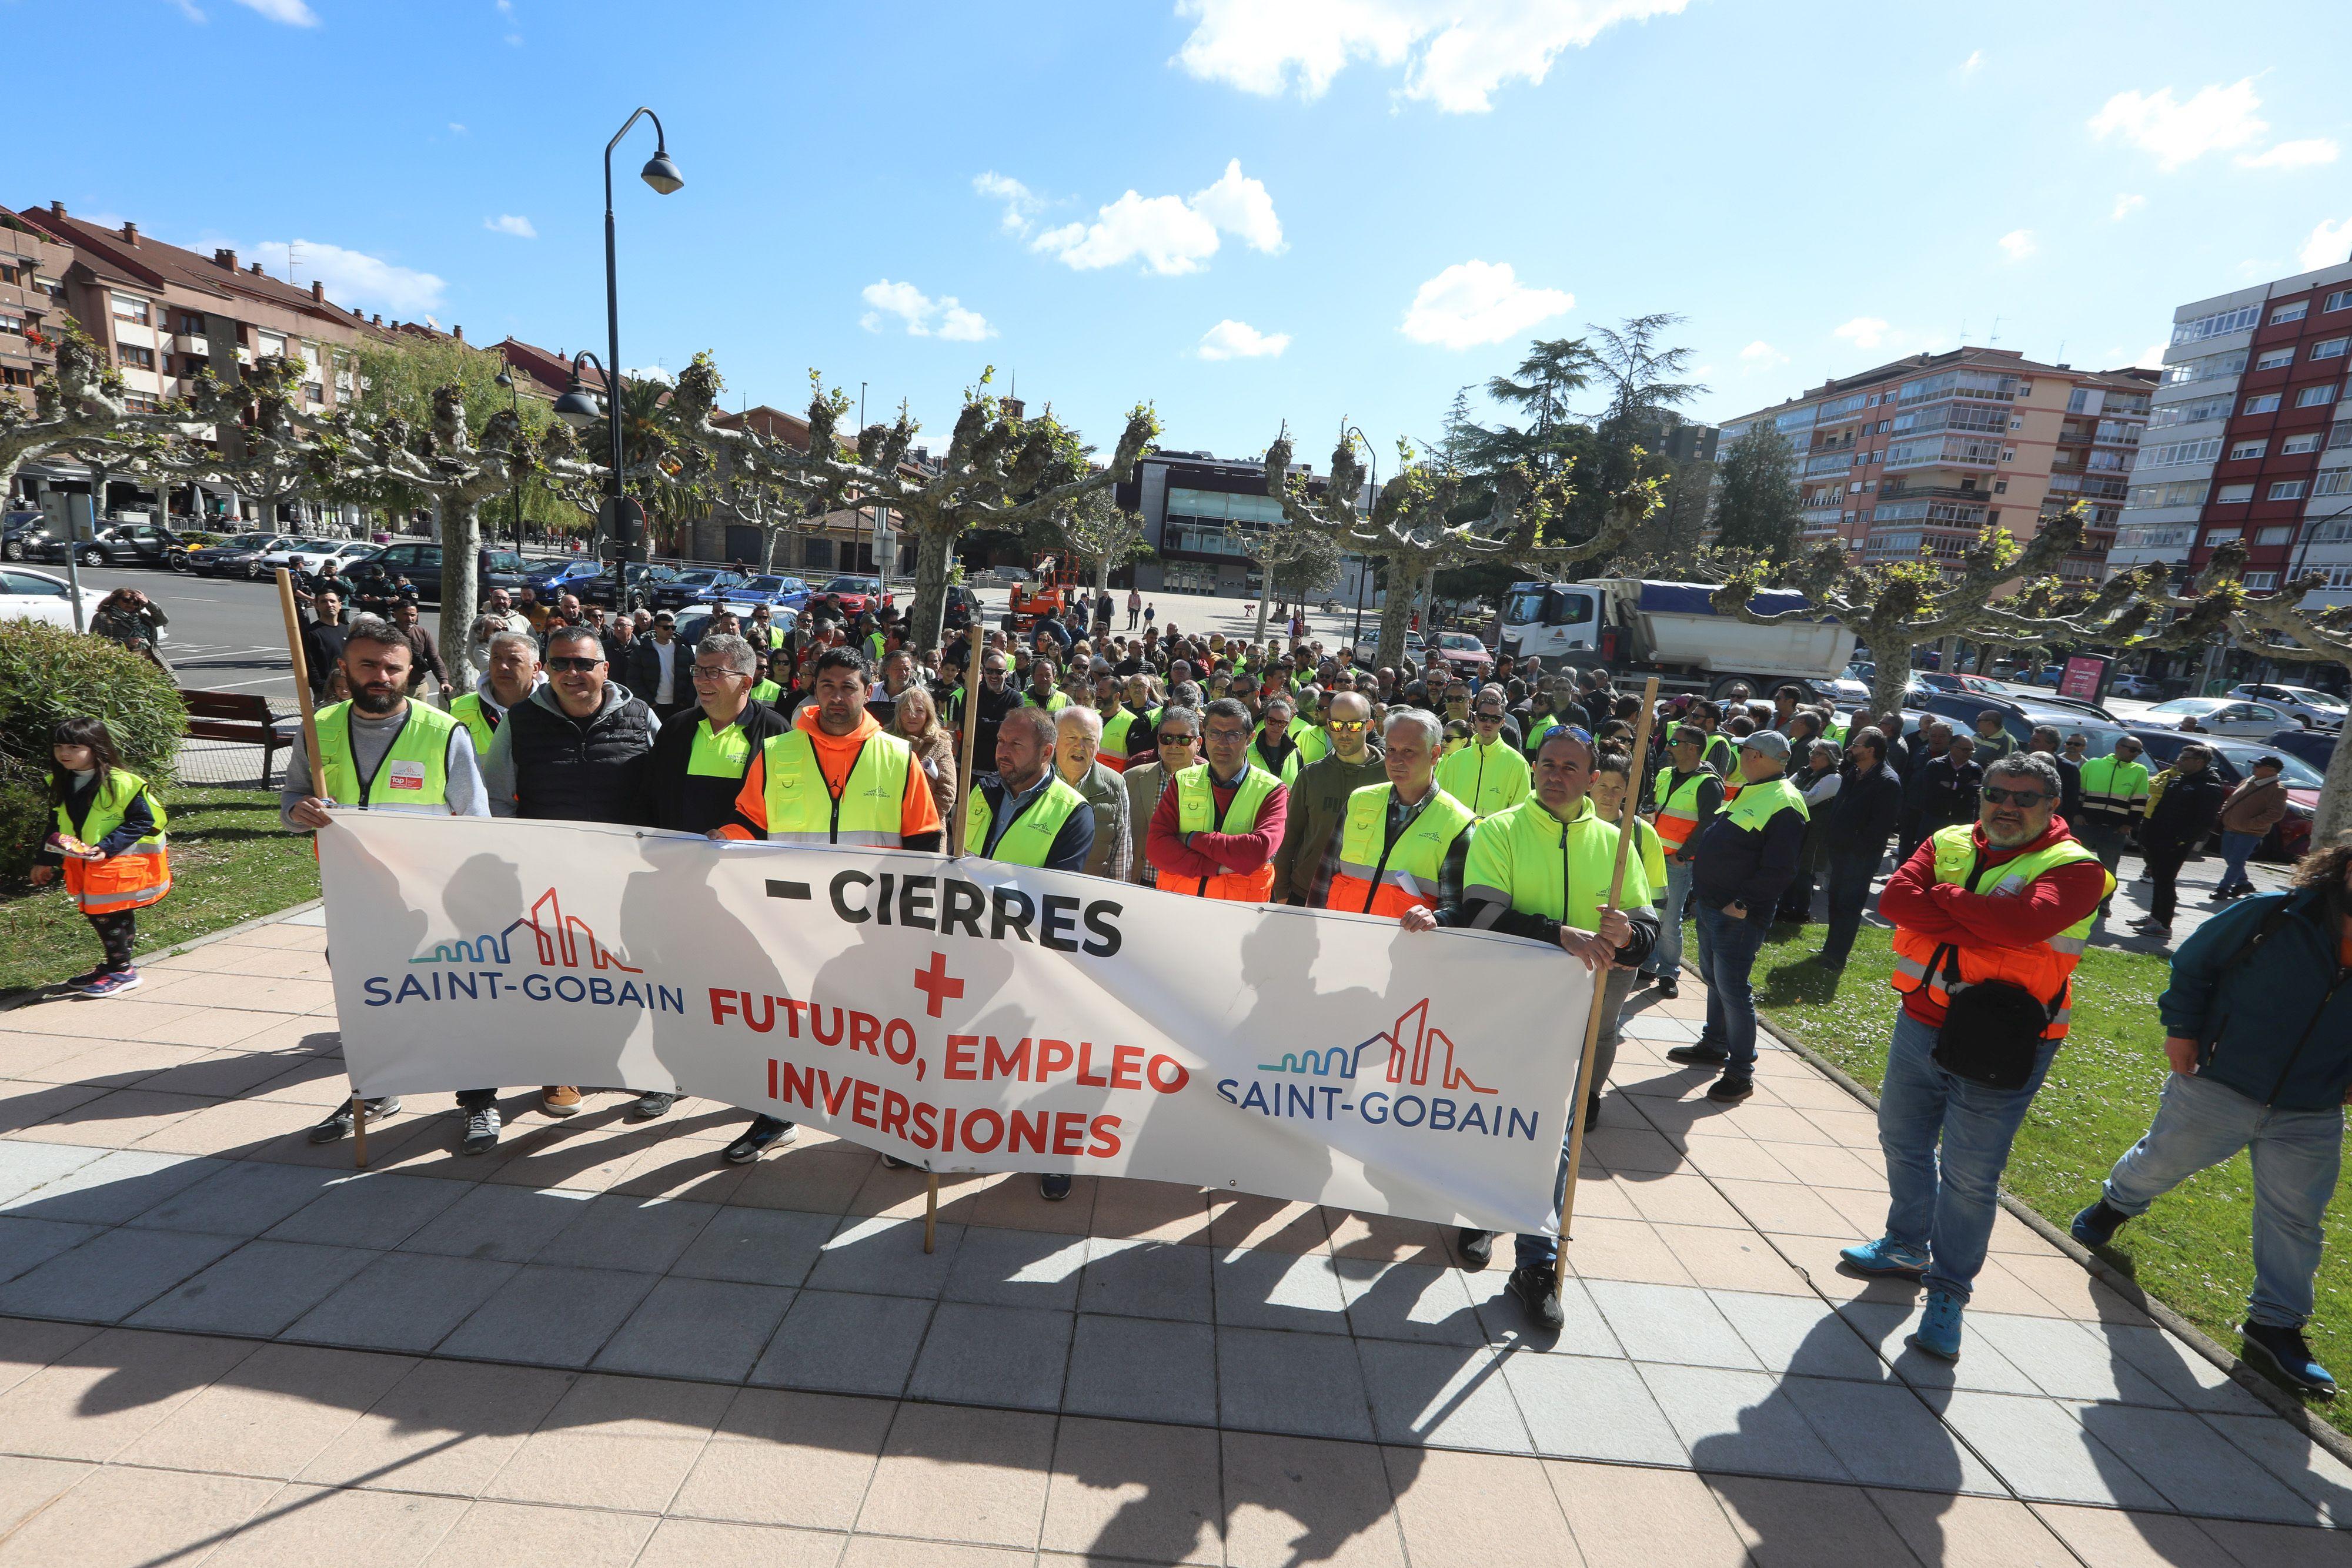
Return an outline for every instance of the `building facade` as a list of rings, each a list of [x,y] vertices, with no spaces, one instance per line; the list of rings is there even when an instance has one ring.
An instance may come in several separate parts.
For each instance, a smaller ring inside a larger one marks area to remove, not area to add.
[[[0,208],[0,393],[28,408],[33,405],[33,383],[54,366],[58,321],[68,313],[64,304],[65,278],[73,258],[71,250],[5,208]]]
[[[1967,347],[1937,354],[1916,354],[1818,387],[1780,404],[1725,423],[1719,437],[1723,453],[1759,422],[1769,421],[1792,444],[1806,545],[1835,539],[1873,565],[1927,556],[1952,570],[1983,528],[2000,526],[2021,542],[2079,500],[2090,507],[2082,545],[2061,566],[2067,578],[2095,580],[2118,523],[2158,374],[2151,370],[2088,371],[2030,361],[2015,350]]]
[[[2352,412],[2345,399],[2347,369],[2352,366],[2352,261],[2181,306],[2177,311],[2154,414],[2110,560],[2117,570],[2156,561],[2172,569],[2177,583],[2191,582],[2221,544],[2242,539],[2249,550],[2245,585],[2255,591],[2273,591],[2305,570],[2326,571],[2330,581],[2315,604],[2352,603]]]
[[[1145,591],[1255,598],[1264,575],[1253,558],[1267,531],[1288,527],[1277,500],[1267,494],[1263,461],[1222,459],[1204,452],[1154,452],[1140,459],[1135,472],[1115,488],[1117,505],[1139,514],[1154,556],[1114,571],[1114,582],[1131,570],[1133,585]],[[1332,580],[1309,591],[1310,599],[1325,594],[1352,602],[1364,564],[1354,555],[1343,555]],[[1316,478],[1311,465],[1294,465],[1290,471],[1318,496],[1328,482]],[[1367,581],[1361,585],[1370,603],[1373,591]],[[1370,505],[1369,483],[1361,500]]]

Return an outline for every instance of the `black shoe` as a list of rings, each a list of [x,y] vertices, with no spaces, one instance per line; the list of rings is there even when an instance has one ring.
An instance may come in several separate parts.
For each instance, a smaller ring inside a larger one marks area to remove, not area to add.
[[[478,1155],[494,1147],[498,1144],[501,1124],[500,1113],[494,1105],[466,1112],[465,1132],[458,1149],[462,1155]]]
[[[771,1146],[793,1142],[797,1134],[793,1124],[761,1114],[756,1117],[751,1125],[723,1151],[722,1159],[730,1165],[742,1165],[755,1162]]]
[[[1049,1174],[1040,1177],[1040,1194],[1045,1200],[1052,1202],[1065,1201],[1069,1196],[1073,1186],[1073,1176],[1067,1174]]]
[[[677,1097],[674,1093],[648,1092],[641,1095],[630,1107],[629,1115],[632,1120],[652,1120],[667,1114],[674,1105]]]
[[[1727,1075],[1718,1079],[1707,1091],[1706,1097],[1711,1102],[1723,1104],[1737,1104],[1752,1096],[1754,1090],[1752,1079],[1746,1077],[1734,1077]]]
[[[1730,1060],[1728,1051],[1702,1042],[1678,1046],[1671,1049],[1665,1053],[1668,1061],[1679,1064],[1699,1066],[1721,1066]]]
[[[2242,1325],[2241,1331],[2249,1361],[2273,1373],[2301,1394],[2322,1399],[2333,1399],[2339,1390],[2332,1376],[2312,1354],[2300,1330],[2255,1324],[2250,1322]]]
[[[1598,1092],[1588,1098],[1586,1110],[1585,1124],[1588,1129],[1598,1125],[1601,1120],[1601,1096]]]
[[[1493,1232],[1465,1228],[1457,1231],[1456,1245],[1465,1269],[1470,1271],[1482,1271],[1491,1261],[1495,1236]]]
[[[1507,1293],[1517,1301],[1541,1332],[1557,1333],[1564,1324],[1564,1314],[1557,1294],[1557,1268],[1530,1267],[1515,1268],[1507,1283]]]
[[[1809,961],[1823,968],[1835,971],[1842,971],[1847,965],[1850,959],[1845,956],[1833,956],[1825,951],[1820,951],[1811,956]]]
[[[352,1110],[351,1101],[346,1098],[324,1119],[309,1129],[308,1139],[311,1145],[325,1145],[350,1135],[352,1130]],[[396,1096],[390,1096],[365,1101],[368,1121],[372,1126],[381,1120],[396,1113],[402,1109],[402,1101]]]
[[[1678,998],[1678,981],[1675,976],[1664,975],[1657,977],[1656,988],[1659,996],[1669,1000]]]

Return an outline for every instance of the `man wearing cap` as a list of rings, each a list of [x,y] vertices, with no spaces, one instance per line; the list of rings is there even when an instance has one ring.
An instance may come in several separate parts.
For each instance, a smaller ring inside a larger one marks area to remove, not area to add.
[[[1699,967],[1707,988],[1707,1018],[1699,1042],[1669,1051],[1670,1061],[1721,1069],[1706,1097],[1718,1103],[1736,1104],[1753,1094],[1756,1020],[1749,975],[1781,895],[1795,877],[1809,815],[1802,797],[1784,776],[1790,755],[1787,738],[1775,730],[1758,730],[1742,738],[1738,763],[1744,782],[1737,799],[1710,821],[1700,841],[1692,882],[1697,912]]]
[[[1665,886],[1659,912],[1661,932],[1643,971],[1665,998],[1676,998],[1683,938],[1683,922],[1691,890],[1694,862],[1699,838],[1724,803],[1722,781],[1702,757],[1708,735],[1697,725],[1683,723],[1673,727],[1670,767],[1658,772],[1653,782],[1654,823],[1664,852]]]

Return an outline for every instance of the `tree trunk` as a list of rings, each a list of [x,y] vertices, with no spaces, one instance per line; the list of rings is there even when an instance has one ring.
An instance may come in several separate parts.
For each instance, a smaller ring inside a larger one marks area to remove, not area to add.
[[[914,598],[910,612],[915,648],[940,646],[954,534],[927,527],[919,529]]]
[[[1109,554],[1106,553],[1095,559],[1095,590],[1097,600],[1102,594],[1108,593],[1112,562]]]
[[[480,548],[481,528],[478,502],[469,497],[436,505],[443,559],[438,643],[456,694],[471,689],[481,673],[471,663],[467,647],[479,597],[478,551]]]
[[[1402,562],[1392,556],[1390,570],[1390,585],[1381,606],[1376,664],[1398,670],[1400,687],[1404,682],[1403,660],[1406,636],[1414,601],[1412,590],[1407,586]]]
[[[1874,634],[1869,644],[1874,662],[1872,703],[1874,715],[1903,711],[1905,692],[1909,683],[1911,653],[1916,644],[1897,639],[1894,633]],[[1897,737],[1888,737],[1890,743]]]
[[[1253,642],[1263,643],[1268,622],[1273,582],[1273,572],[1270,567],[1261,566],[1261,591],[1257,602],[1255,631],[1253,636]]]
[[[2310,846],[2314,851],[2327,847],[2338,832],[2352,828],[2352,746],[2339,742],[2335,747],[2315,809]]]

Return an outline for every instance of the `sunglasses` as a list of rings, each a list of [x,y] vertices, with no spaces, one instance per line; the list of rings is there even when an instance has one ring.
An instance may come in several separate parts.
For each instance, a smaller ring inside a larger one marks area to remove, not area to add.
[[[1985,801],[1995,805],[2012,804],[2020,808],[2030,809],[2053,798],[2041,791],[2011,790],[1990,786],[1982,786],[1979,792]]]
[[[1501,724],[1505,717],[1504,714],[1488,711],[1479,711],[1475,716],[1475,721],[1481,724]]]
[[[606,661],[600,658],[558,656],[547,658],[545,667],[552,673],[585,673],[604,666]]]
[[[1156,736],[1157,743],[1162,747],[1172,746],[1189,747],[1197,743],[1198,737],[1189,733],[1162,733]]]
[[[1350,721],[1333,719],[1327,721],[1326,727],[1330,729],[1344,733],[1360,732],[1368,727],[1368,721]]]

